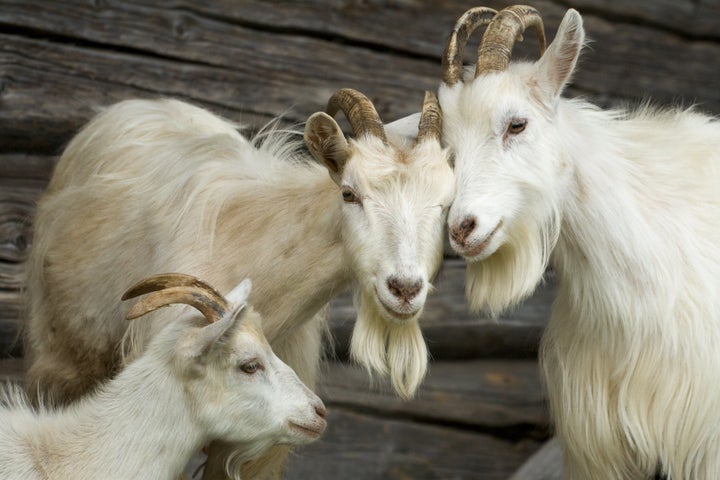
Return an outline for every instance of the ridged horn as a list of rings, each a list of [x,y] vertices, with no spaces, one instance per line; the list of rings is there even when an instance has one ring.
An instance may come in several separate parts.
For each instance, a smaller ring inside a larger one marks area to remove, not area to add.
[[[215,289],[207,283],[191,275],[178,273],[165,273],[151,276],[140,281],[128,289],[122,296],[122,300],[126,300],[157,291],[172,287],[184,286],[195,287],[213,292],[217,296],[222,298],[222,295]]]
[[[433,92],[426,91],[419,124],[416,142],[418,144],[427,138],[433,139],[440,142],[442,129],[442,112],[440,108],[437,96]]]
[[[126,319],[132,320],[163,307],[173,304],[187,304],[199,310],[211,324],[227,314],[229,307],[224,297],[208,284],[190,275],[172,273],[156,275],[143,280],[126,291],[121,299],[125,300],[147,294],[147,296],[136,303],[127,314]]]
[[[348,88],[344,88],[337,91],[332,95],[327,104],[326,113],[332,117],[340,110],[342,110],[351,126],[356,137],[368,134],[380,138],[384,143],[388,143],[382,121],[373,104],[365,95],[356,90]]]
[[[450,86],[462,80],[463,52],[468,40],[470,36],[478,27],[489,24],[493,17],[497,14],[496,10],[486,7],[475,7],[467,11],[458,19],[448,40],[442,59],[442,74],[443,82]]]
[[[487,72],[497,72],[506,70],[509,63],[513,48],[516,40],[521,41],[523,32],[530,27],[534,27],[540,46],[540,55],[544,53],[546,46],[546,39],[542,19],[537,10],[532,7],[524,5],[514,5],[505,8],[498,13],[488,26],[482,39],[478,51],[478,59],[476,64],[475,77]]]

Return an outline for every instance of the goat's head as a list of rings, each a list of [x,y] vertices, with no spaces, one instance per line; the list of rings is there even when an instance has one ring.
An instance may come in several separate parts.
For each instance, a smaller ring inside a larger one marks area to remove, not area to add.
[[[276,357],[263,334],[260,315],[246,304],[251,286],[249,280],[243,281],[224,298],[210,286],[191,276],[179,274],[162,274],[143,280],[125,293],[123,299],[148,294],[128,312],[128,318],[133,319],[167,305],[179,303],[191,305],[200,311],[206,319],[198,322],[199,317],[191,312],[185,315],[179,326],[167,326],[153,341],[149,351],[156,349],[161,357],[167,359],[170,370],[180,379],[197,420],[209,432],[209,438],[242,443],[248,447],[242,456],[253,457],[275,444],[305,444],[318,438],[326,428],[325,408],[321,400],[302,383],[291,368]]]
[[[327,113],[317,112],[308,119],[305,132],[305,141],[312,154],[328,168],[331,177],[339,187],[338,200],[342,200],[343,221],[342,233],[349,263],[359,286],[358,315],[351,346],[353,356],[371,371],[390,374],[394,387],[400,395],[407,397],[413,394],[424,376],[427,362],[427,350],[417,322],[421,314],[432,279],[441,265],[445,217],[454,193],[454,178],[447,160],[447,153],[440,145],[441,114],[435,95],[426,93],[417,139],[410,142],[388,137],[381,120],[370,100],[356,90],[342,89],[335,93],[328,102]],[[345,112],[356,138],[347,140],[333,117],[339,109]]]
[[[496,313],[530,294],[542,276],[558,236],[563,193],[573,172],[562,152],[567,139],[556,113],[560,94],[572,74],[584,40],[581,16],[574,10],[568,11],[551,46],[545,51],[545,36],[540,15],[530,6],[510,6],[498,12],[484,7],[472,8],[459,19],[448,42],[443,59],[443,81],[439,89],[439,98],[444,114],[444,139],[455,155],[456,197],[447,218],[451,246],[469,262],[466,289],[471,306],[475,310],[485,308]],[[542,56],[536,63],[509,63],[513,44],[530,25],[536,29]],[[463,78],[462,50],[473,30],[483,24],[489,24],[480,44],[474,76]]]

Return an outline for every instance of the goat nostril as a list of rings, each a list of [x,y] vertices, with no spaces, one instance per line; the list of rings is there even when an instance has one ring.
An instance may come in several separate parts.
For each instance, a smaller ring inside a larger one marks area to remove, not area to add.
[[[460,225],[461,230],[465,236],[469,235],[475,229],[476,225],[476,221],[474,217],[468,217],[463,220]]]
[[[390,277],[387,283],[389,291],[396,297],[405,301],[409,301],[416,297],[423,287],[423,282],[421,279],[411,280],[401,280],[396,277]]]
[[[401,296],[401,284],[400,280],[396,277],[390,277],[387,281],[387,285],[389,290],[393,295],[397,297]]]
[[[423,283],[421,280],[418,280],[413,283],[409,285],[407,285],[404,292],[404,296],[409,299],[415,298],[420,291],[422,287]]]
[[[314,407],[316,414],[322,418],[325,419],[327,414],[327,411],[324,406],[320,405]]]
[[[450,229],[450,236],[456,243],[460,245],[464,245],[466,240],[472,233],[476,227],[477,223],[475,217],[465,217],[461,222]]]

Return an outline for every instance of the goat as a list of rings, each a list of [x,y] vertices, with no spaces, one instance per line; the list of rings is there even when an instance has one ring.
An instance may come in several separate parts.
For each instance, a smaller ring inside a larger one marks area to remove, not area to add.
[[[406,398],[414,393],[425,373],[428,354],[418,324],[431,279],[442,262],[445,217],[454,193],[454,176],[439,141],[441,116],[434,95],[427,95],[416,141],[387,133],[371,102],[356,90],[342,89],[328,101],[328,113],[315,113],[307,122],[304,136],[310,151],[324,167],[299,151],[291,135],[271,131],[253,144],[238,133],[236,126],[199,108],[174,100],[121,102],[98,115],[69,143],[37,208],[34,243],[28,260],[26,341],[31,392],[39,388],[66,402],[79,396],[119,367],[117,347],[125,335],[128,359],[139,352],[165,321],[162,312],[128,330],[123,320],[125,309],[112,302],[126,284],[158,271],[186,271],[224,289],[246,277],[255,279],[251,302],[264,318],[264,331],[275,352],[312,388],[321,355],[321,337],[325,326],[323,305],[353,283],[357,284],[358,315],[351,343],[353,357],[370,370],[390,375],[397,392]],[[240,465],[229,462],[233,446],[212,444],[205,476],[237,475]],[[267,459],[243,469],[243,478],[279,476],[282,460]],[[347,141],[332,116],[340,109],[345,113],[357,137]]]
[[[720,414],[717,391],[720,380],[720,221],[720,125],[717,120],[692,110],[662,109],[645,105],[635,109],[604,111],[583,100],[560,98],[573,72],[586,35],[578,11],[568,10],[547,52],[541,16],[532,7],[512,6],[498,12],[479,6],[458,19],[443,56],[443,79],[437,95],[444,115],[443,138],[455,156],[456,196],[447,218],[451,246],[467,260],[466,294],[473,309],[498,313],[525,298],[542,279],[548,264],[555,270],[560,285],[541,347],[541,361],[556,430],[565,452],[565,479],[650,479],[657,473],[673,479],[715,479],[720,477]],[[534,26],[543,52],[537,62],[509,62],[513,44],[527,26]],[[473,77],[462,70],[462,50],[474,28],[487,23]]]
[[[64,409],[33,411],[15,388],[5,390],[4,404],[0,409],[0,470],[6,480],[89,479],[173,479],[178,477],[192,454],[209,440],[223,439],[243,446],[236,452],[244,461],[256,457],[275,443],[306,444],[318,438],[326,427],[324,405],[272,351],[262,332],[261,317],[246,304],[250,291],[250,280],[243,281],[224,298],[207,284],[187,275],[165,274],[145,279],[126,292],[125,298],[148,294],[129,311],[128,319],[136,318],[165,305],[180,303],[191,305],[202,312],[207,321],[199,323],[197,314],[172,312],[176,320],[163,327],[150,342],[143,354],[95,392]]]

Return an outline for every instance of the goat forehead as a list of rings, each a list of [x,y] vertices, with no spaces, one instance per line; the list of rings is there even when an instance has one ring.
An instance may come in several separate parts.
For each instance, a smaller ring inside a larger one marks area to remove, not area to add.
[[[426,164],[434,165],[442,163],[445,155],[439,145],[422,148],[414,145],[385,143],[379,142],[360,142],[351,140],[352,148],[352,154],[348,166],[358,173],[370,178],[395,175],[405,172],[420,172]]]
[[[531,75],[523,69],[518,73],[511,68],[509,71],[486,74],[466,83],[459,83],[451,87],[443,85],[439,92],[440,101],[444,114],[445,132],[450,124],[453,130],[464,127],[474,129],[490,126],[496,117],[518,110],[526,110],[537,103],[537,94]]]
[[[253,322],[244,320],[238,329],[235,340],[235,348],[238,353],[248,353],[252,351],[259,353],[267,354],[271,352],[271,348],[267,340],[259,326]]]
[[[452,170],[449,166],[444,152],[433,158],[419,158],[411,152],[404,152],[406,162],[401,162],[388,158],[369,160],[365,158],[355,158],[346,166],[345,180],[350,184],[360,189],[362,194],[375,198],[385,198],[389,200],[405,198],[409,195],[418,198],[428,198],[443,197],[447,195],[447,185],[453,182]]]

